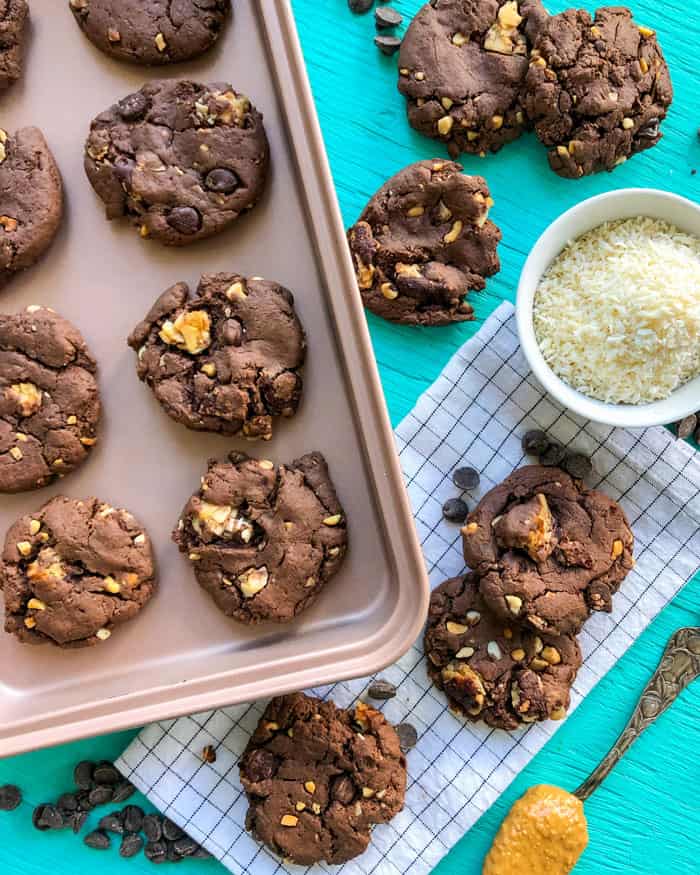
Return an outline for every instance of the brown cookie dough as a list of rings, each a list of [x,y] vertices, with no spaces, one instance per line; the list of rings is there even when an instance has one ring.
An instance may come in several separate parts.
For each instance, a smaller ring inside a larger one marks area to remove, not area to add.
[[[6,89],[21,77],[24,48],[24,42],[26,37],[29,14],[29,8],[25,0],[0,0],[0,92]]]
[[[74,648],[98,644],[108,639],[116,626],[135,617],[152,596],[156,586],[154,560],[150,538],[132,515],[91,498],[80,500],[59,496],[52,499],[39,510],[18,520],[7,532],[0,569],[0,583],[4,591],[6,631],[15,635],[21,642],[34,644],[51,643],[63,648]]]
[[[363,303],[369,310],[391,321],[415,325],[434,326],[473,319],[473,308],[465,299],[469,290],[485,288],[485,279],[501,270],[496,248],[501,238],[500,229],[487,217],[493,202],[484,178],[463,174],[461,165],[448,161],[424,160],[407,166],[386,182],[370,200],[356,224],[347,232]]]
[[[121,100],[93,121],[85,149],[85,169],[91,184],[105,204],[108,220],[127,216],[143,237],[151,237],[166,245],[182,246],[217,233],[255,205],[262,193],[267,175],[269,152],[262,116],[245,96],[236,92],[226,83],[204,85],[186,80],[163,80],[152,82]]]
[[[0,314],[0,493],[13,493],[42,487],[74,470],[85,461],[96,441],[101,411],[95,362],[78,330],[69,322],[50,309],[31,306],[14,315]]]
[[[239,762],[241,781],[249,799],[246,826],[255,838],[293,864],[310,865],[323,861],[338,865],[363,853],[369,845],[371,828],[376,824],[389,822],[403,807],[406,785],[406,764],[396,732],[380,713],[363,703],[350,710],[339,709],[333,704],[298,693],[272,699]]]
[[[472,721],[483,720],[489,725],[511,731],[523,724],[549,719],[562,720],[570,704],[570,689],[583,659],[575,637],[567,635],[549,636],[515,624],[506,625],[501,618],[491,612],[480,593],[478,574],[470,574],[446,581],[432,593],[424,644],[429,674],[435,685],[446,693],[452,707]]]
[[[503,620],[522,621],[543,632],[570,634],[579,630],[592,611],[611,611],[613,595],[633,566],[633,536],[622,508],[604,493],[591,490],[556,467],[528,466],[516,471],[482,498],[462,530],[465,561],[481,576],[481,593],[492,611]]]
[[[243,623],[254,624],[265,621],[288,622],[311,605],[342,563],[347,547],[346,519],[333,487],[325,460],[320,453],[310,453],[287,465],[275,466],[271,461],[254,459],[235,451],[228,462],[211,461],[198,492],[193,495],[185,507],[173,538],[192,563],[200,586],[210,594],[221,611]]]
[[[304,362],[306,348],[304,331],[294,309],[293,295],[286,288],[258,277],[247,279],[237,274],[211,274],[202,276],[196,294],[191,298],[188,284],[178,283],[162,294],[145,318],[130,335],[128,342],[138,353],[137,369],[139,378],[151,388],[167,413],[175,420],[193,429],[243,435],[266,440],[271,439],[273,417],[294,415],[300,403],[302,388],[301,368]]]
[[[527,56],[533,38],[547,16],[539,0],[432,0],[422,7],[411,23],[402,42],[399,59],[399,90],[408,100],[408,117],[410,125],[426,136],[443,140],[452,156],[457,157],[460,152],[479,153],[496,152],[504,145],[520,136],[526,123],[522,105],[522,86],[528,67]]]
[[[526,80],[526,110],[540,140],[550,148],[549,165],[560,177],[575,178],[604,170],[610,171],[633,155],[654,146],[662,137],[658,124],[665,118],[673,96],[669,71],[653,30],[635,25],[630,11],[623,7],[605,7],[598,10],[593,20],[587,11],[571,9],[548,19],[535,43]]]
[[[202,55],[216,42],[231,8],[231,0],[117,0],[68,0],[76,21],[86,36],[98,49],[119,60],[146,65],[160,65],[188,60]]]
[[[60,225],[63,209],[63,194],[60,173],[41,131],[33,126],[19,129],[12,137],[0,128],[0,190],[2,194],[0,201],[0,289],[15,273],[32,266],[50,246]]]

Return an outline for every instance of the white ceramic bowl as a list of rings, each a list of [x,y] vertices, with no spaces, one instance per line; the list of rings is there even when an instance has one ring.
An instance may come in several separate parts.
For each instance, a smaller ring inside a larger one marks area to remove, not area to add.
[[[686,199],[661,190],[647,189],[624,189],[610,192],[586,200],[564,213],[548,227],[533,247],[522,271],[517,292],[516,315],[521,346],[532,370],[547,392],[568,409],[588,419],[616,426],[638,428],[675,422],[700,409],[700,376],[679,387],[666,399],[645,404],[633,405],[605,403],[580,393],[558,377],[545,361],[536,338],[533,321],[533,302],[540,279],[550,264],[569,242],[604,222],[643,215],[667,221],[685,232],[700,237],[700,206]]]

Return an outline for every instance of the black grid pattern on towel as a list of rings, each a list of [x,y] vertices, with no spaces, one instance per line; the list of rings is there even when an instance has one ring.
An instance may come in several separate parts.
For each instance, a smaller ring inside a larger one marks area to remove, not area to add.
[[[573,709],[668,601],[700,567],[700,462],[689,446],[677,442],[663,429],[628,432],[581,421],[549,400],[530,373],[519,348],[511,305],[503,304],[455,357],[396,430],[398,449],[433,586],[464,569],[458,528],[442,520],[441,503],[458,492],[450,480],[453,469],[467,463],[483,472],[479,491],[465,497],[470,505],[525,460],[519,442],[528,428],[541,428],[565,444],[592,456],[596,471],[592,482],[622,503],[635,533],[637,564],[615,597],[613,614],[596,614],[587,624],[580,638],[585,660],[572,690]],[[509,733],[462,721],[450,712],[442,695],[430,685],[425,668],[421,640],[400,661],[380,674],[397,685],[398,695],[381,708],[391,722],[410,721],[419,730],[419,745],[409,755],[409,782],[405,808],[391,823],[375,827],[368,852],[344,866],[299,867],[282,863],[244,832],[246,801],[239,782],[236,763],[266,703],[238,706],[147,726],[117,764],[160,808],[217,856],[232,872],[253,875],[287,872],[341,872],[345,875],[422,875],[428,873],[499,795],[557,729],[557,723],[538,724]],[[345,707],[364,694],[371,679],[358,679],[312,691]],[[203,764],[200,751],[209,743],[217,748],[217,763]]]

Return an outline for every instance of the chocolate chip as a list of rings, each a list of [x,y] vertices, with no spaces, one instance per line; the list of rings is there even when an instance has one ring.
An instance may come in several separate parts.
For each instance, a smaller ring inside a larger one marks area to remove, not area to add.
[[[98,824],[99,829],[119,835],[123,835],[125,831],[124,825],[119,812],[113,812],[113,813],[103,816],[100,820]]]
[[[463,490],[472,490],[479,486],[480,480],[479,472],[470,467],[462,467],[454,470],[452,477],[453,483],[459,488]]]
[[[124,836],[120,844],[119,853],[122,858],[131,858],[138,854],[143,846],[143,839],[140,835],[134,834],[129,834]]]
[[[58,808],[64,813],[73,813],[78,809],[79,805],[78,800],[76,795],[72,793],[63,793],[56,802]]]
[[[100,850],[105,850],[109,849],[111,842],[109,836],[101,830],[96,830],[87,834],[84,839],[84,844],[93,849]]]
[[[167,850],[166,845],[163,841],[159,840],[157,841],[149,841],[145,846],[144,852],[147,859],[153,862],[164,862]]]
[[[92,787],[92,778],[94,767],[94,763],[87,761],[81,761],[76,766],[74,770],[74,782],[77,788],[83,790],[90,790]]]
[[[116,803],[122,803],[131,797],[136,791],[135,787],[129,780],[122,780],[114,789],[112,801]]]
[[[344,805],[348,804],[354,799],[356,791],[355,786],[351,778],[346,775],[336,778],[332,786],[331,793],[332,798]]]
[[[133,160],[125,156],[120,156],[115,161],[113,167],[114,174],[120,182],[126,183],[127,186],[131,184],[135,163]]]
[[[523,437],[521,442],[523,451],[527,454],[540,456],[549,448],[550,441],[546,433],[540,430],[529,430]]]
[[[395,36],[383,35],[379,35],[374,38],[374,43],[380,50],[384,54],[388,56],[394,55],[400,48],[402,43],[401,39]]]
[[[41,831],[62,829],[66,825],[62,814],[56,806],[47,802],[34,809],[32,820],[34,827]]]
[[[205,187],[209,190],[217,193],[226,194],[231,194],[239,187],[240,181],[234,172],[228,169],[222,168],[217,168],[210,171],[205,178]]]
[[[113,788],[110,786],[98,785],[91,790],[88,796],[88,800],[93,807],[99,806],[111,801],[113,797]]]
[[[44,824],[43,819],[43,815],[46,804],[41,804],[33,809],[32,816],[32,821],[34,828],[41,831],[45,831],[49,829],[48,825]]]
[[[659,135],[659,130],[660,120],[657,118],[652,118],[638,131],[637,136],[643,138],[656,139]]]
[[[277,768],[277,760],[273,753],[269,751],[260,749],[255,749],[247,759],[244,767],[246,775],[251,782],[256,783],[272,778],[276,772]]]
[[[698,426],[698,418],[696,414],[691,414],[675,424],[676,426],[676,434],[678,439],[685,440],[691,436],[694,433]]]
[[[468,506],[461,498],[451,498],[444,503],[442,509],[442,514],[445,519],[450,522],[459,523],[464,522],[468,513]]]
[[[167,216],[167,221],[168,225],[181,234],[189,236],[196,234],[200,230],[202,220],[198,211],[191,207],[174,207]]]
[[[540,454],[539,460],[542,465],[551,467],[560,465],[566,456],[566,449],[556,441],[550,443],[548,447],[544,452]]]
[[[403,20],[403,16],[396,10],[392,7],[386,6],[384,7],[378,7],[375,11],[375,21],[376,27],[380,29],[400,26]]]
[[[162,830],[164,838],[169,841],[175,841],[180,838],[182,838],[185,834],[181,828],[166,816],[163,820]]]
[[[13,811],[21,804],[22,796],[20,789],[14,785],[5,785],[0,788],[0,811]]]
[[[167,842],[166,847],[166,858],[168,862],[177,863],[181,862],[183,858],[179,855],[176,849],[174,842]]]
[[[199,846],[195,840],[188,836],[184,836],[173,843],[174,851],[181,857],[188,857],[194,854]]]
[[[148,104],[146,97],[142,92],[136,92],[124,98],[117,103],[117,108],[120,115],[125,121],[132,122],[137,120],[145,114]]]
[[[373,682],[368,691],[369,698],[370,697],[377,700],[388,700],[394,698],[396,695],[396,688],[394,684],[388,681],[382,679],[378,679]]]
[[[67,821],[67,825],[72,829],[73,833],[77,835],[81,830],[89,816],[87,811],[80,810],[73,813]]]
[[[575,453],[565,455],[562,466],[565,471],[570,474],[573,478],[582,480],[591,473],[593,467],[589,458],[583,454]]]
[[[122,780],[121,775],[111,762],[101,761],[95,768],[92,778],[95,784],[102,785],[116,785]]]
[[[374,0],[348,0],[348,5],[351,11],[357,14],[363,14],[369,11],[372,7],[374,3]]]
[[[242,344],[243,332],[242,327],[239,322],[233,319],[228,319],[224,324],[222,330],[222,339],[225,344],[238,347]]]
[[[148,841],[152,843],[158,842],[162,836],[162,818],[157,814],[148,814],[144,816],[143,827],[142,827]]]
[[[401,750],[405,753],[417,745],[418,735],[416,730],[411,724],[403,723],[395,727],[399,738]]]
[[[90,800],[90,795],[88,791],[83,791],[75,795],[76,796],[80,809],[87,812],[91,811],[95,806]]]
[[[129,805],[124,808],[122,812],[122,819],[125,832],[130,833],[135,833],[140,832],[143,826],[144,814],[143,810],[139,806],[133,805]]]

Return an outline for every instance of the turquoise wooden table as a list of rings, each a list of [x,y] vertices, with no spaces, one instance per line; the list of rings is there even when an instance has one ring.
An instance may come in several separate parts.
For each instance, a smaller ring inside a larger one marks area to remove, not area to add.
[[[676,96],[661,145],[608,174],[573,182],[559,179],[548,170],[545,153],[529,135],[496,156],[464,159],[466,171],[485,174],[496,202],[492,217],[503,229],[502,271],[473,302],[480,321],[503,299],[513,299],[520,268],[531,244],[550,221],[579,200],[614,187],[662,187],[700,201],[700,177],[690,173],[700,162],[697,47],[700,43],[700,0],[634,0],[632,7],[638,21],[656,28],[671,67]],[[346,224],[355,220],[366,200],[387,177],[411,161],[443,154],[441,147],[411,132],[405,120],[403,101],[396,91],[396,61],[379,55],[372,44],[374,29],[371,15],[356,17],[348,12],[346,0],[292,0]],[[700,810],[695,789],[700,771],[700,684],[687,690],[673,708],[637,744],[587,805],[591,843],[576,870],[577,875],[598,875],[602,872],[642,875],[666,871],[679,875],[699,873]],[[610,672],[508,790],[435,871],[439,875],[476,875],[497,827],[513,801],[533,783],[549,782],[573,789],[592,768],[617,736],[671,633],[680,626],[700,623],[700,581],[697,577],[684,590]],[[17,781],[25,790],[25,802],[17,812],[0,815],[0,873],[70,875],[99,868],[103,874],[152,872],[152,865],[142,857],[125,862],[114,851],[98,855],[70,834],[37,834],[30,825],[31,806],[54,798],[70,785],[71,767],[78,759],[115,757],[134,734],[126,732],[0,762],[0,784]],[[452,354],[476,329],[479,323],[433,330],[404,328],[370,317],[370,326],[393,424],[397,424]],[[224,872],[215,862],[186,862],[186,871],[206,873]],[[399,0],[394,4],[409,18],[419,7],[419,0]],[[550,11],[557,12],[569,5],[562,0],[549,0]]]

